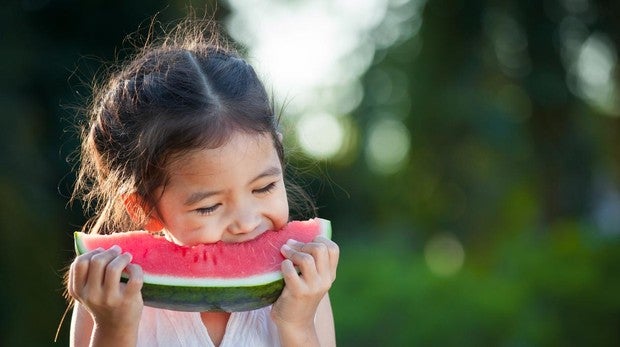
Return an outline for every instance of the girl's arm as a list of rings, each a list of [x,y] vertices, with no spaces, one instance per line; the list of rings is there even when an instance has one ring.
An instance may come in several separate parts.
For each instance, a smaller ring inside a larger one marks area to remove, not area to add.
[[[130,264],[131,256],[127,254],[121,254],[119,247],[113,247],[107,251],[97,250],[78,256],[71,265],[69,272],[68,292],[76,300],[71,323],[71,346],[136,346],[138,327],[143,305],[140,291],[142,286],[142,271],[139,266]],[[129,278],[127,284],[121,283],[120,278],[124,270],[128,272]]]
[[[316,317],[313,323],[305,327],[301,326],[281,324],[277,327],[280,339],[281,345],[284,346],[336,346],[335,332],[333,316],[330,301],[326,294],[317,307]]]
[[[333,317],[328,292],[335,278],[339,254],[338,246],[332,241],[322,237],[318,237],[310,243],[290,242],[282,248],[282,252],[286,259],[281,266],[286,285],[280,297],[273,306],[271,316],[277,327],[282,346],[335,346],[335,331]],[[297,273],[296,265],[301,273]]]
[[[102,346],[136,346],[136,336],[132,334],[122,333],[118,330],[114,330],[107,332],[103,329],[95,329],[93,320],[89,312],[80,304],[76,301],[73,311],[70,333],[70,347],[77,347]]]
[[[70,347],[86,347],[90,345],[90,340],[93,328],[93,321],[90,315],[82,306],[79,302],[75,301],[73,311],[71,322],[70,335]]]
[[[319,304],[315,320],[315,326],[316,330],[319,340],[321,346],[336,346],[335,327],[332,309],[328,293],[326,294]]]

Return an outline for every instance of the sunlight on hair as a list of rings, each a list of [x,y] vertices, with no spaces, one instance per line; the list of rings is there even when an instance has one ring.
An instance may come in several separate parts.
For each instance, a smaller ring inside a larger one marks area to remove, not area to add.
[[[376,50],[383,49],[416,35],[421,27],[422,10],[426,0],[318,0],[314,1],[244,0],[228,0],[231,12],[226,21],[226,27],[232,38],[247,47],[249,60],[264,81],[268,90],[273,92],[276,102],[285,105],[286,121],[298,122],[313,126],[328,121],[325,115],[346,115],[355,110],[360,104],[363,97],[363,89],[360,81],[373,62]],[[339,152],[331,145],[318,145],[320,137],[306,136],[315,130],[300,131],[305,134],[299,139],[307,142],[301,144],[306,154],[319,158],[328,159]],[[330,130],[342,137],[354,136],[341,127]],[[336,143],[336,137],[320,140],[327,143]],[[313,123],[307,117],[323,117]],[[294,127],[300,130],[301,124]]]
[[[378,120],[375,124],[370,127],[368,137],[366,149],[366,157],[369,168],[374,172],[378,174],[386,175],[398,172],[406,162],[410,148],[410,136],[408,130],[402,122],[392,119],[386,118]]]
[[[459,240],[452,234],[448,233],[442,233],[432,237],[426,244],[424,250],[424,255],[427,265],[431,271],[438,276],[447,277],[454,275],[462,268],[465,258],[465,252],[463,247]]]
[[[326,159],[335,156],[343,145],[344,137],[344,130],[340,122],[333,115],[324,113],[318,114],[307,114],[302,116],[297,123],[296,130],[298,140],[303,150],[308,154],[317,159]]]

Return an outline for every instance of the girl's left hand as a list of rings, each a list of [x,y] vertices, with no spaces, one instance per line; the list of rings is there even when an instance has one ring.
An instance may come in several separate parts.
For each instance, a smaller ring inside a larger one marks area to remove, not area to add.
[[[285,326],[300,329],[314,328],[314,320],[318,305],[327,293],[335,279],[339,255],[339,248],[337,244],[326,238],[320,236],[308,243],[304,243],[293,240],[289,240],[280,250],[286,259],[282,263],[281,268],[285,282],[285,286],[281,295],[272,308],[271,317],[279,327]],[[295,266],[299,268],[299,274]]]

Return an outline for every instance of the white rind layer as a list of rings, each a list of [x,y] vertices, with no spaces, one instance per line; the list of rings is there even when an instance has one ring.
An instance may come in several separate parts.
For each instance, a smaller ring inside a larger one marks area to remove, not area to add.
[[[268,273],[238,278],[198,278],[176,277],[167,275],[163,276],[154,275],[145,273],[143,279],[144,283],[171,286],[196,287],[251,287],[271,283],[282,279],[283,277],[280,271],[274,271]]]

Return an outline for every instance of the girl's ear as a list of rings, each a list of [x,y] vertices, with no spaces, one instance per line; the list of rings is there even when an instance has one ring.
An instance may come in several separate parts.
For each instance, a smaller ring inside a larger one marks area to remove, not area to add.
[[[142,227],[149,232],[156,232],[161,231],[164,227],[163,223],[152,208],[149,208],[147,203],[136,192],[123,196],[123,200],[126,210],[132,221],[139,224],[143,224]],[[147,211],[149,212],[147,216]]]

